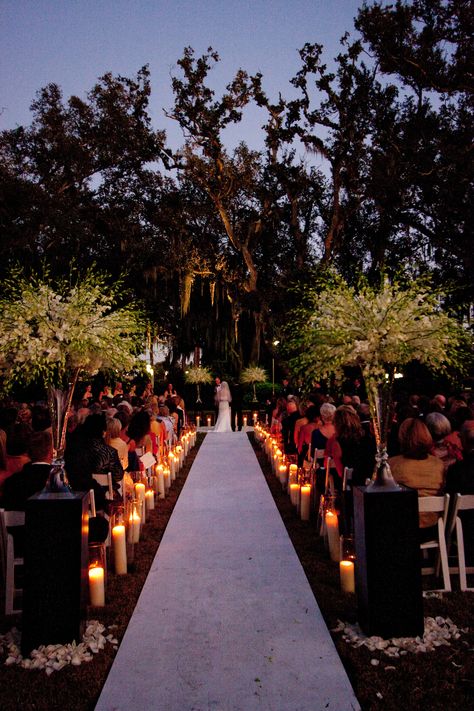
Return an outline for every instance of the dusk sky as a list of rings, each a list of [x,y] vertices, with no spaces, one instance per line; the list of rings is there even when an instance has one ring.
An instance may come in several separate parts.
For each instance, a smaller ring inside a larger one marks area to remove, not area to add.
[[[328,63],[339,50],[339,40],[345,31],[354,29],[352,20],[363,0],[180,0],[172,2],[163,0],[0,0],[0,128],[10,128],[31,122],[29,107],[38,89],[51,82],[59,84],[66,100],[72,93],[82,97],[106,71],[131,77],[145,64],[150,64],[152,84],[150,110],[155,128],[166,129],[170,145],[175,148],[182,143],[178,126],[163,116],[163,109],[172,106],[170,75],[185,46],[191,45],[199,56],[210,46],[219,52],[222,60],[212,74],[212,85],[220,92],[240,67],[251,73],[262,71],[264,78],[264,87],[271,97],[277,99],[279,90],[287,97],[291,90],[288,82],[300,67],[298,51],[306,42],[320,42],[326,47]],[[263,118],[256,109],[250,112],[244,124],[233,130],[228,137],[229,147],[244,138],[254,148],[259,148],[259,128]]]

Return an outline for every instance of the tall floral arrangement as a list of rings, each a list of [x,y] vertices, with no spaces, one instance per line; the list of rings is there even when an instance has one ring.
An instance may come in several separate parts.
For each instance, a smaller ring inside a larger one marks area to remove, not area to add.
[[[377,463],[375,479],[379,482],[385,477],[391,479],[387,463],[386,447],[393,380],[396,370],[414,360],[427,365],[431,370],[444,371],[451,366],[459,367],[471,340],[462,325],[442,309],[442,295],[434,290],[428,280],[413,281],[407,285],[392,283],[386,278],[378,288],[363,283],[357,288],[350,286],[341,278],[334,276],[331,286],[309,295],[309,307],[302,313],[299,327],[292,326],[291,345],[297,352],[290,361],[293,369],[307,378],[316,379],[332,375],[341,376],[343,366],[353,365],[359,366],[365,381],[377,445]]]
[[[46,386],[53,427],[53,444],[55,459],[60,462],[64,453],[67,419],[77,379],[81,372],[92,374],[103,367],[127,371],[133,366],[141,333],[140,313],[132,303],[117,307],[122,285],[118,283],[110,285],[105,275],[89,269],[83,276],[74,271],[68,279],[53,280],[49,274],[28,276],[21,270],[16,270],[4,284],[3,294],[0,300],[0,375],[5,390],[9,390],[17,383],[43,382]]]
[[[185,379],[187,383],[191,384],[195,384],[197,388],[197,398],[196,403],[202,403],[201,399],[200,386],[203,384],[210,384],[212,381],[212,375],[210,371],[207,367],[197,366],[192,366],[185,374]]]
[[[241,382],[245,384],[251,384],[253,388],[253,397],[254,401],[257,401],[256,391],[255,384],[261,382],[266,382],[267,378],[266,372],[263,368],[256,366],[250,366],[241,371]]]

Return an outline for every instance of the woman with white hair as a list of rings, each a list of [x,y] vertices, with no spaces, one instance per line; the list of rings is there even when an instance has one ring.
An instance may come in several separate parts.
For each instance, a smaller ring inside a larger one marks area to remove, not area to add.
[[[311,457],[314,457],[314,450],[324,450],[327,442],[335,433],[335,428],[333,423],[336,410],[335,406],[329,403],[323,403],[320,408],[320,414],[321,424],[318,428],[313,430],[311,437]]]
[[[231,409],[230,404],[232,400],[230,389],[227,382],[223,381],[216,393],[216,401],[218,405],[218,418],[213,432],[232,432],[231,421]]]

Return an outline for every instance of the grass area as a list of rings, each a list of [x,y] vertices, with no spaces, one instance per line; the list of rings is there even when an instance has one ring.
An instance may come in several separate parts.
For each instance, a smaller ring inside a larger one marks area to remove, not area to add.
[[[345,642],[338,633],[331,635],[363,710],[406,711],[430,711],[474,708],[474,593],[456,591],[443,595],[442,599],[428,598],[424,600],[424,616],[449,618],[460,628],[469,628],[469,632],[447,646],[441,646],[434,652],[410,654],[398,659],[389,658],[381,652],[371,652],[365,647],[354,648]],[[340,592],[338,564],[330,560],[314,524],[301,521],[272,471],[265,454],[254,443],[254,450],[276,504],[329,629],[336,627],[338,621],[357,622],[356,596]],[[375,666],[370,662],[376,658],[379,663]]]
[[[77,667],[69,666],[48,677],[44,671],[29,671],[16,666],[4,666],[5,654],[0,657],[0,710],[5,711],[86,711],[94,708],[116,653],[108,643],[104,650],[97,654],[92,661]],[[147,520],[140,543],[135,547],[135,561],[130,573],[121,577],[109,573],[106,606],[102,609],[90,608],[88,619],[97,619],[106,626],[117,625],[113,632],[119,641],[123,637],[166,527],[205,434],[198,433],[196,446],[189,454],[181,471],[172,485],[166,499],[157,503],[157,508],[147,514]],[[0,617],[0,631],[5,632],[15,625],[21,629],[21,616],[14,618]]]

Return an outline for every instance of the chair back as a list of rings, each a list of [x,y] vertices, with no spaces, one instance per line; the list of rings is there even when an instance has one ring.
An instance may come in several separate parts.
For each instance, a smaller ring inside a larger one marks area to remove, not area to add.
[[[113,500],[112,476],[110,472],[106,474],[98,473],[92,474],[93,479],[102,487],[107,490],[105,497],[109,500]]]
[[[418,509],[420,513],[423,512],[442,513],[443,524],[446,525],[448,514],[450,497],[449,493],[444,495],[434,496],[418,497]]]

